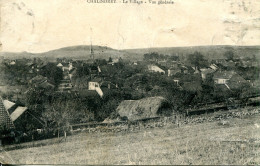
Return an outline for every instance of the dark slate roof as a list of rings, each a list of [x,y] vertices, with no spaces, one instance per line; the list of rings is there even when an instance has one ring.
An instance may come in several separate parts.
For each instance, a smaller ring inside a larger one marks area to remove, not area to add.
[[[14,125],[11,119],[9,114],[4,105],[3,102],[2,98],[0,96],[0,131],[3,130],[4,126],[7,130],[14,128]]]
[[[225,92],[229,92],[231,90],[230,87],[225,84],[216,84],[214,88],[216,90],[214,91]]]
[[[196,92],[197,91],[201,91],[202,89],[201,83],[198,81],[193,81],[191,82],[184,82],[182,86],[183,89],[187,91]]]
[[[237,74],[236,74],[232,76],[230,80],[229,80],[227,84],[230,88],[231,90],[235,90],[240,89],[244,87],[246,87],[250,88],[251,86],[246,80],[239,75]]]
[[[237,73],[233,71],[216,71],[218,72],[214,73],[213,79],[229,79],[234,75]]]
[[[69,72],[69,74],[75,74],[77,70],[75,69],[77,68],[72,68]]]
[[[83,97],[98,97],[99,98],[100,97],[96,91],[94,90],[80,90],[79,93],[80,96]]]
[[[227,91],[232,90],[230,91],[241,89],[245,87],[251,88],[251,85],[243,78],[237,74],[234,74],[226,84],[216,84],[215,87],[216,88],[219,90],[223,91]]]
[[[52,88],[56,87],[52,84],[46,81],[47,82],[43,82],[39,84],[39,86],[46,89],[48,88]]]
[[[101,85],[101,87],[107,87],[108,88],[110,84],[110,87],[111,89],[114,88],[112,89],[116,88],[116,85],[112,83],[109,81],[103,81]]]
[[[34,63],[30,62],[29,62],[25,64],[27,65],[25,66],[29,66],[36,65]]]
[[[205,74],[209,74],[214,72],[216,71],[210,68],[209,69],[203,70],[202,69],[201,73],[207,75]]]
[[[41,83],[47,80],[47,77],[41,76],[43,75],[40,75],[36,76],[30,80],[30,82],[35,83]]]
[[[91,66],[90,69],[93,70],[98,70],[98,66]]]
[[[47,64],[47,62],[42,62],[44,63],[40,63],[36,66],[39,68],[42,68],[46,66]]]
[[[173,66],[168,69],[169,70],[179,70],[181,69],[177,66]]]
[[[102,82],[102,79],[100,78],[95,78],[90,81],[91,82],[98,82],[98,83]]]

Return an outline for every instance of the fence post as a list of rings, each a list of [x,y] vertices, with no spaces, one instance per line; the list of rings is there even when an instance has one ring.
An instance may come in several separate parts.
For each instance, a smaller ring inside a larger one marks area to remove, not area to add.
[[[57,132],[58,135],[58,139],[59,137],[59,127],[57,131],[58,133]]]
[[[63,127],[64,139],[66,143],[66,139],[67,135],[66,131],[68,128],[67,127]]]
[[[179,126],[179,115],[176,116],[176,122],[178,128]]]
[[[128,133],[130,129],[130,122],[131,121],[127,120],[127,123]]]
[[[32,136],[33,146],[34,148],[34,137],[32,133]]]

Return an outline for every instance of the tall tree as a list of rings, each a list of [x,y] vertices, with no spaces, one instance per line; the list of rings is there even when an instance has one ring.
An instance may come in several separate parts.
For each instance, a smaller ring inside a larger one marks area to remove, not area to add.
[[[189,54],[187,59],[189,63],[195,67],[197,69],[199,69],[208,65],[206,64],[208,63],[207,61],[201,53],[196,51],[195,53],[191,54]]]
[[[54,63],[48,63],[40,72],[40,74],[46,77],[53,83],[57,86],[59,84],[63,77],[63,73],[61,69],[57,67]]]
[[[233,60],[234,60],[234,55],[233,51],[226,51],[224,54],[224,56],[228,61]]]

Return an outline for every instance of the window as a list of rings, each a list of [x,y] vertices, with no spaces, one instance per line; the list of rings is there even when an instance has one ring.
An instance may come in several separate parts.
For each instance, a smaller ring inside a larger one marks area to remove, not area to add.
[[[227,83],[227,79],[219,79],[219,83],[222,84],[223,84]]]

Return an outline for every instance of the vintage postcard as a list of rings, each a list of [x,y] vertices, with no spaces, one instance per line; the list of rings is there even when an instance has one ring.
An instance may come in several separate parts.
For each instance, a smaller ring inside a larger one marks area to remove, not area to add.
[[[230,165],[256,165],[260,164],[260,2],[255,0],[0,0],[0,164],[64,164],[87,165]]]

